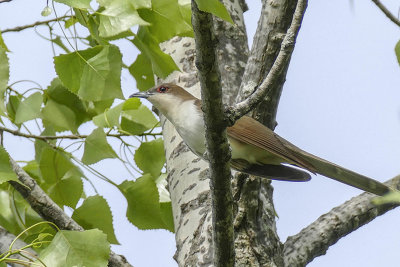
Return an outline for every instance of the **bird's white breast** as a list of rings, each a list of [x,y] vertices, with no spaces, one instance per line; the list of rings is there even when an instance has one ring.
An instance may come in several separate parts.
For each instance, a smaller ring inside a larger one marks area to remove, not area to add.
[[[179,109],[183,112],[179,112],[176,116],[176,120],[178,121],[175,125],[176,129],[182,138],[191,150],[196,154],[201,157],[205,152],[205,132],[204,121],[202,115],[198,109],[194,104],[194,101],[183,101]]]
[[[175,127],[175,128],[188,147],[197,155],[201,157],[205,152],[205,134],[204,121],[201,112],[195,104],[194,100],[179,101],[178,99],[171,97],[169,104],[174,106],[174,108],[170,108],[170,105],[167,109],[164,105],[162,112],[167,118]],[[166,102],[166,98],[164,98],[164,103]]]

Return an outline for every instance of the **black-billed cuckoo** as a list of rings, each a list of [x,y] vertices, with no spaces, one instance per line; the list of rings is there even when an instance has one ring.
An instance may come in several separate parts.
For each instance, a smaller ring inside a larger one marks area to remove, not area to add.
[[[384,195],[390,191],[389,187],[377,181],[322,159],[304,151],[287,141],[259,122],[248,116],[243,116],[231,127],[227,127],[227,135],[232,151],[231,167],[239,171],[270,179],[290,181],[307,181],[311,179],[310,174],[301,170],[284,164],[294,165],[315,174],[317,173],[357,188],[379,195]],[[201,101],[177,85],[166,83],[143,92],[134,93],[130,97],[146,98],[172,123],[184,141],[194,154],[202,157],[206,151],[205,144],[205,129],[201,107]]]

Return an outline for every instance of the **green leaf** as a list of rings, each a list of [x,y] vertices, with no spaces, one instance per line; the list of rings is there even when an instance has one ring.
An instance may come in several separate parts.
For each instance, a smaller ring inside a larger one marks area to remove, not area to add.
[[[139,99],[135,98],[132,98],[125,101],[121,115],[121,129],[125,132],[135,135],[140,134],[146,131],[155,127],[158,122],[150,110],[145,106],[140,103]]]
[[[24,198],[19,194],[15,194],[15,189],[7,183],[3,183],[0,187],[0,225],[5,228],[10,232],[15,235],[19,234],[28,227],[39,222],[43,220],[30,206]],[[49,227],[44,227],[40,226],[28,231],[29,236],[25,235],[22,237],[25,242],[30,243],[27,238],[39,230],[43,230],[43,228],[49,229]]]
[[[97,195],[95,196],[91,196],[84,200],[81,206],[74,211],[72,218],[74,220],[85,229],[92,229],[97,228],[107,234],[108,241],[113,244],[119,244],[114,233],[113,222],[112,214],[109,206],[106,200],[101,196]]]
[[[149,25],[149,23],[143,20],[139,15],[135,6],[135,1],[123,0],[96,0],[101,6],[106,7],[104,11],[100,13],[100,18],[99,33],[101,37],[108,37],[116,35],[127,30],[136,25]],[[138,1],[139,4],[142,4],[146,1]]]
[[[64,175],[69,171],[75,167],[73,163],[61,152],[48,147],[42,149],[39,165],[40,170],[43,178],[46,182],[50,184],[54,184],[58,181],[61,180]]]
[[[125,102],[121,103],[114,107],[108,110],[103,113],[96,116],[93,119],[94,124],[100,127],[106,128],[119,127],[120,125],[119,119],[122,111],[127,110],[137,109],[139,108],[141,104],[139,100],[134,98],[130,98],[132,99],[127,99]]]
[[[99,127],[107,128],[111,128],[115,126],[119,126],[119,118],[122,110],[123,104],[123,103],[120,104],[108,110],[103,113],[93,117],[93,123]]]
[[[152,0],[136,0],[132,2],[136,9],[146,9],[151,8],[152,4]]]
[[[76,128],[82,123],[91,119],[91,115],[87,112],[86,108],[87,104],[81,100],[74,94],[69,91],[66,87],[62,85],[61,81],[57,78],[54,78],[49,87],[48,86],[44,94],[45,98],[45,103],[49,99],[65,106],[69,108],[75,115],[75,124]]]
[[[34,147],[35,145],[35,159],[39,164],[41,157],[42,151],[47,148],[48,149],[53,149],[53,147],[51,147],[56,145],[56,140],[51,140],[45,141],[37,139],[35,141]],[[48,127],[44,129],[40,135],[43,136],[55,136],[56,134],[55,130],[51,127]]]
[[[67,205],[71,207],[75,207],[76,203],[82,195],[83,190],[81,181],[79,181],[83,175],[78,167],[76,167],[66,155],[62,152],[49,147],[50,146],[46,146],[41,149],[39,166],[41,175],[45,183],[41,185],[45,191],[49,193],[58,205]]]
[[[158,42],[148,31],[147,27],[140,27],[136,37],[132,41],[137,48],[143,53],[151,63],[152,69],[153,71],[158,77],[165,78],[171,73],[175,70],[179,70],[178,67],[170,56],[161,51]]]
[[[3,183],[0,188],[0,225],[5,228],[10,232],[14,234],[17,234],[23,230],[23,229],[20,224],[16,221],[15,215],[12,209],[11,208],[13,199],[12,199],[11,195],[7,189],[8,185],[7,183]]]
[[[400,41],[396,44],[395,48],[395,52],[399,65],[400,63]]]
[[[5,112],[4,99],[4,94],[7,88],[10,73],[9,72],[9,63],[8,58],[6,53],[7,49],[0,35],[0,111],[0,115],[4,113]]]
[[[152,70],[152,67],[151,62],[145,55],[141,54],[139,54],[136,59],[134,63],[129,67],[129,71],[136,81],[136,85],[137,87],[140,91],[144,91],[154,86],[155,85],[154,74]]]
[[[183,16],[180,9],[180,5],[178,4],[178,0],[152,0],[152,9],[143,9],[139,11],[140,15],[147,21],[151,22],[151,25],[147,27],[149,31],[149,33],[156,37],[159,42],[167,41],[168,40],[175,36],[189,36],[193,37],[193,34],[190,17]]]
[[[97,101],[93,102],[89,102],[89,110],[87,110],[91,113],[95,113],[93,114],[97,115],[101,113],[102,113],[111,107],[114,102],[114,99],[107,99],[109,100]]]
[[[77,130],[76,120],[74,112],[68,107],[64,105],[58,103],[50,99],[47,102],[45,106],[42,110],[42,114],[43,122],[47,128],[49,125],[53,126],[56,131],[62,131],[69,130],[75,133]]]
[[[142,105],[139,99],[135,98],[129,98],[123,103],[123,107],[122,110],[125,111],[132,110],[136,110]]]
[[[64,44],[59,36],[56,37],[50,40],[53,43],[57,45],[62,49],[63,49],[65,53],[69,53],[71,52],[68,47],[64,45]],[[65,28],[69,28],[67,26],[67,22],[72,20],[72,18],[65,23]]]
[[[99,10],[91,14],[86,10],[81,10],[74,8],[73,10],[75,14],[75,16],[78,22],[83,26],[87,28],[90,34],[86,39],[89,41],[89,46],[93,47],[99,44],[105,45],[109,44],[107,41],[102,38],[100,38],[98,31],[99,21],[98,12]],[[105,8],[100,7],[101,11]]]
[[[107,266],[110,251],[110,247],[107,241],[107,236],[98,229],[93,229],[81,232],[75,231],[70,231],[62,230],[57,233],[51,243],[40,255],[41,260],[45,263],[46,266],[57,267],[73,266],[98,267]]]
[[[91,0],[55,0],[55,2],[63,3],[64,4],[74,8],[83,9],[91,9],[91,8],[90,4]]]
[[[67,29],[78,22],[79,22],[77,18],[76,17],[72,17],[66,20],[65,21],[65,28]],[[69,53],[71,51],[68,51],[64,49],[65,51]],[[58,36],[57,38],[59,38]]]
[[[105,46],[98,46],[84,50],[58,56],[54,58],[56,71],[62,82],[70,91],[78,95],[81,99],[89,101],[98,101],[117,98],[123,98],[120,82],[122,63],[122,56],[118,48],[112,44]]]
[[[233,24],[232,18],[230,17],[229,13],[224,5],[218,0],[195,0],[197,4],[199,9],[205,12],[208,12],[228,22]]]
[[[21,96],[11,95],[9,96],[9,100],[6,106],[7,114],[9,119],[13,122],[15,121],[15,115],[21,101]]]
[[[16,109],[15,119],[15,123],[19,124],[32,119],[39,118],[40,116],[40,110],[42,102],[42,94],[38,92],[35,93],[31,95],[19,104],[17,111]]]
[[[2,36],[1,31],[0,32],[0,48],[4,49],[6,52],[10,52],[6,45]],[[7,61],[1,61],[0,59],[0,62],[7,62],[8,64],[8,58]]]
[[[40,171],[39,164],[36,160],[34,160],[27,162],[27,163],[23,168],[28,174],[40,184],[44,183],[44,181],[41,175]]]
[[[46,191],[49,195],[59,206],[66,205],[72,208],[75,208],[78,202],[82,195],[83,191],[83,184],[80,173],[73,169],[69,170],[60,180],[50,186]]]
[[[122,112],[121,121],[121,127],[124,131],[128,132],[133,135],[141,134],[146,131],[153,128],[157,125],[158,121],[153,114],[145,105],[141,105],[138,109],[125,110]]]
[[[166,229],[172,232],[174,232],[174,225],[172,209],[172,203],[170,202],[161,202],[160,205],[161,218],[166,225]]]
[[[82,163],[89,165],[97,162],[106,158],[117,158],[118,156],[112,148],[108,143],[106,138],[106,134],[104,132],[102,128],[97,128],[86,138],[85,143],[84,153],[82,159]]]
[[[156,229],[160,228],[174,232],[173,223],[171,228],[171,222],[168,218],[172,218],[172,215],[167,215],[168,211],[164,203],[162,209],[159,200],[158,190],[155,183],[151,175],[147,174],[137,179],[135,182],[131,181],[125,181],[117,187],[119,188],[126,198],[128,202],[127,217],[129,221],[140,229]],[[163,220],[168,219],[168,222]]]
[[[158,177],[164,165],[165,161],[165,157],[164,150],[163,141],[161,138],[148,142],[143,142],[140,146],[136,151],[134,157],[136,163],[139,168],[145,173],[150,173],[154,177]]]
[[[191,0],[178,0],[180,12],[182,15],[185,21],[189,21],[192,28],[191,19]]]
[[[17,176],[13,170],[10,162],[10,158],[4,147],[0,146],[0,184],[4,182],[11,181],[11,180],[19,182]]]

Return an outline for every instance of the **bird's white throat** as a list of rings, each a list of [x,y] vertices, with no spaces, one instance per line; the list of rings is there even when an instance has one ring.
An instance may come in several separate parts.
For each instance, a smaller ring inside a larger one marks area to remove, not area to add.
[[[205,129],[204,122],[201,110],[195,105],[195,100],[183,100],[172,95],[162,94],[164,95],[153,96],[147,99],[165,116],[172,123],[179,134],[190,149],[198,156],[202,157],[205,152]]]

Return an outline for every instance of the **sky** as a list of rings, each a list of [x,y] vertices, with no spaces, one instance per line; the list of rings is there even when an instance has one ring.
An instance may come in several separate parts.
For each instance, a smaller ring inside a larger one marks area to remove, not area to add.
[[[400,174],[400,68],[394,53],[394,47],[400,38],[400,29],[387,19],[371,1],[329,0],[310,0],[292,59],[278,112],[276,132],[306,151],[378,180],[384,181]],[[278,214],[277,225],[279,235],[283,242],[289,236],[295,234],[334,207],[359,194],[358,190],[321,176],[316,176],[308,183],[273,182],[275,206]],[[398,254],[400,242],[400,216],[398,210],[394,210],[345,237],[329,249],[326,255],[317,258],[307,266],[313,267],[350,266],[355,267],[398,266]],[[172,267],[177,265],[172,258],[175,251],[174,235],[164,230],[140,231],[125,220],[126,203],[118,191],[95,179],[101,194],[105,195],[113,211],[116,234],[122,246],[113,246],[113,250],[126,256],[132,265],[139,267]],[[3,37],[10,50],[11,82],[30,79],[46,87],[55,76],[51,48],[48,42],[38,37],[33,29],[18,33],[6,33]],[[43,19],[40,14],[46,1],[15,0],[0,4],[0,29],[24,25]],[[33,149],[27,140],[6,136],[5,142],[12,157],[19,160],[32,159]],[[261,7],[259,1],[249,0],[248,4],[250,9],[245,16],[250,43],[255,30]],[[105,160],[96,166],[116,182],[122,182],[128,175],[122,167],[115,166],[113,161]],[[133,79],[125,72],[122,78],[122,86],[126,97],[136,88]],[[124,54],[124,62],[130,64],[136,57],[136,51],[129,51]],[[397,1],[386,1],[387,7],[396,14],[400,5]],[[45,28],[38,28],[42,36],[47,34]],[[18,88],[31,87],[31,84],[20,84]],[[122,41],[122,49],[129,49]],[[60,14],[63,8],[58,4]]]

